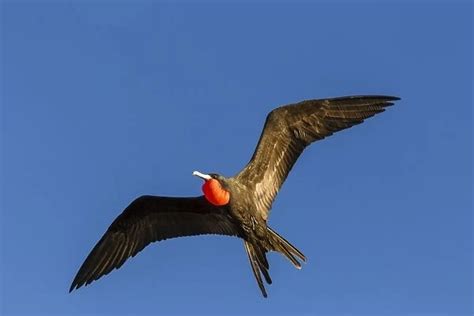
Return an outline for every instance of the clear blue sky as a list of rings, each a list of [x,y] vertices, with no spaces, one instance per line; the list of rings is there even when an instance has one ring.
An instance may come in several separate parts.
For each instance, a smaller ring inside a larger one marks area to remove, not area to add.
[[[27,1],[8,1],[1,6],[2,203],[1,208],[1,315],[242,315],[246,314],[287,315],[466,315],[472,313],[472,2],[342,2],[231,4],[203,3],[76,1],[54,1],[37,4]],[[143,194],[190,196],[201,194],[201,181],[190,174],[194,170],[234,175],[249,160],[267,113],[276,106],[305,99],[355,94],[388,94],[403,97],[395,107],[357,127],[317,143],[305,151],[279,194],[270,217],[270,225],[302,250],[309,260],[300,272],[278,254],[269,255],[274,284],[268,287],[269,298],[263,300],[252,275],[241,241],[226,237],[180,238],[152,245],[119,269],[87,287],[69,294],[67,289],[82,261],[115,217],[134,198]]]

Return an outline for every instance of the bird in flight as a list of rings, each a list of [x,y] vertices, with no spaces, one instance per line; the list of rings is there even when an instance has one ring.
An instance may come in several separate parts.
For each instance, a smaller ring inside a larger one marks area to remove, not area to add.
[[[304,149],[313,142],[331,135],[336,132],[361,123],[366,119],[384,111],[387,106],[391,106],[399,97],[368,95],[309,100],[276,108],[268,114],[257,146],[248,164],[236,176],[228,177],[215,173],[206,174],[196,171],[192,173],[204,181],[202,188],[204,195],[196,197],[166,197],[145,195],[137,198],[115,219],[84,261],[70,287],[70,292],[94,281],[116,269],[120,268],[127,259],[134,256],[152,242],[178,237],[211,234],[234,236],[242,239],[255,278],[263,296],[268,297],[263,280],[270,285],[269,265],[266,254],[273,250],[285,256],[298,270],[306,259],[303,253],[267,225],[269,211],[278,192],[293,166]]]

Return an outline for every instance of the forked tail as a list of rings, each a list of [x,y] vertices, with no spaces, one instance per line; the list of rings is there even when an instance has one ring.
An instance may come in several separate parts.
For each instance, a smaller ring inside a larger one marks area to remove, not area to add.
[[[246,240],[244,240],[244,244],[252,269],[254,275],[263,296],[267,298],[267,293],[263,283],[262,274],[268,284],[272,284],[272,281],[268,271],[269,269],[269,265],[265,254],[269,251],[278,251],[289,259],[297,269],[301,269],[301,263],[295,258],[298,257],[301,261],[306,261],[305,256],[296,248],[269,227],[267,227],[268,231],[268,241],[270,245],[270,249],[266,249],[259,245]]]
[[[267,227],[267,232],[268,230],[270,242],[273,248],[269,250],[271,250],[279,252],[284,255],[287,259],[291,261],[294,266],[298,269],[301,269],[301,264],[295,257],[295,256],[304,262],[306,261],[306,258],[302,252],[300,251],[285,239],[269,227]]]
[[[262,293],[265,298],[267,297],[267,293],[262,280],[262,273],[268,285],[269,284],[273,283],[268,272],[269,266],[266,256],[266,252],[261,247],[257,246],[246,240],[244,240],[244,244],[252,269],[255,278]]]

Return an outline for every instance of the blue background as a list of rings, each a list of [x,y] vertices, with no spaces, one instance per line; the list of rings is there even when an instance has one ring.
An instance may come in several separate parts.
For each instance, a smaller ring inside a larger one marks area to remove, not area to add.
[[[106,1],[48,2],[6,1],[1,5],[2,100],[1,313],[5,315],[192,315],[258,315],[342,315],[466,315],[472,312],[472,2],[366,2],[232,3],[110,2]],[[274,284],[268,287],[269,299],[263,300],[255,283],[241,241],[226,237],[180,238],[153,245],[109,275],[87,287],[68,295],[69,285],[81,263],[114,218],[136,197],[143,194],[191,196],[200,194],[201,181],[191,176],[193,170],[234,175],[250,159],[267,113],[276,106],[306,99],[353,94],[388,94],[402,97],[395,107],[357,127],[311,146],[302,156],[279,194],[270,217],[270,225],[304,252],[309,260],[300,272],[278,254],[269,254]]]

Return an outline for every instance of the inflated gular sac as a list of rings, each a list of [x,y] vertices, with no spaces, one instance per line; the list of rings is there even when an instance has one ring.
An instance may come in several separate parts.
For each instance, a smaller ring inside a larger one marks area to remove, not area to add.
[[[230,199],[230,193],[224,189],[222,187],[220,183],[215,179],[210,179],[205,182],[202,187],[203,192],[207,200],[212,204],[218,206],[222,206],[228,204]]]

